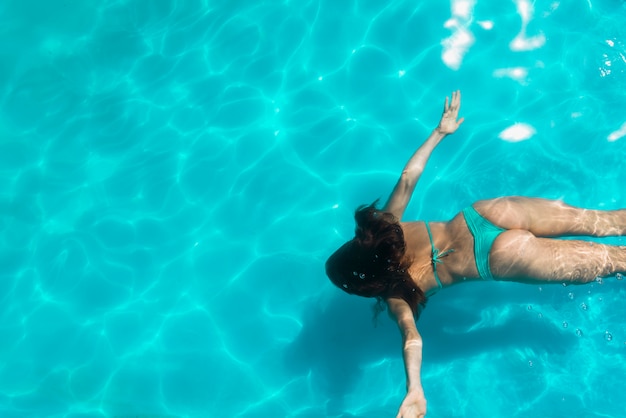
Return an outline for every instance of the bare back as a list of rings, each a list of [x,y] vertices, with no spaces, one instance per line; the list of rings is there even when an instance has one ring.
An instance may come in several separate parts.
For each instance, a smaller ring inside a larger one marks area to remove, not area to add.
[[[479,277],[475,262],[473,249],[474,243],[473,237],[468,228],[463,216],[460,212],[450,222],[429,222],[434,247],[442,254],[448,252],[437,265],[437,272],[444,288],[445,287],[468,280],[477,280]],[[400,223],[404,232],[407,248],[406,257],[413,261],[408,271],[417,285],[427,294],[433,294],[439,287],[435,279],[432,254],[432,248],[425,223],[421,221]]]

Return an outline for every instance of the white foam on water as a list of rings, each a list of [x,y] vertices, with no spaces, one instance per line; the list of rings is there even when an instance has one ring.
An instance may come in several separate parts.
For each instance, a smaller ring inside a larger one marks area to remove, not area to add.
[[[499,138],[509,142],[518,142],[529,139],[531,137],[537,132],[532,126],[524,123],[516,123],[499,133]]]
[[[619,129],[615,131],[608,135],[607,139],[609,142],[613,142],[625,136],[626,136],[626,122],[624,122]]]
[[[528,23],[532,20],[534,12],[531,2],[528,0],[516,0],[515,2],[517,7],[518,13],[522,19],[522,26],[519,33],[511,42],[509,46],[514,51],[527,51],[537,49],[543,46],[546,40],[545,36],[541,34],[527,38],[526,31]]]
[[[452,17],[444,23],[444,27],[449,29],[453,32],[450,37],[444,39],[442,42],[443,49],[442,54],[442,60],[446,66],[454,70],[459,69],[465,55],[469,49],[474,43],[475,39],[472,32],[467,28],[471,23],[473,16],[473,8],[475,4],[476,0],[452,0]]]
[[[451,6],[453,15],[467,20],[471,19],[472,15],[473,8],[476,0],[453,0]]]
[[[507,77],[517,81],[521,83],[525,83],[528,75],[528,69],[521,67],[514,67],[508,68],[496,69],[493,73],[494,77],[501,78]]]
[[[477,21],[477,24],[481,26],[482,28],[486,30],[490,30],[493,29],[494,25],[493,21]]]

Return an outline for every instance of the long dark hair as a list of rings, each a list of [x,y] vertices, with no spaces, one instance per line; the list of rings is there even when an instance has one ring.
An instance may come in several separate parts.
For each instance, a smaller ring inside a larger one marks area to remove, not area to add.
[[[412,260],[405,258],[406,246],[402,229],[397,218],[393,214],[376,209],[377,200],[370,205],[360,206],[355,213],[356,229],[354,238],[346,243],[330,256],[326,263],[326,274],[335,285],[347,293],[365,297],[373,297],[377,299],[375,310],[376,315],[384,309],[384,298],[397,298],[404,299],[417,316],[426,303],[427,299],[424,293],[414,282],[407,271]]]

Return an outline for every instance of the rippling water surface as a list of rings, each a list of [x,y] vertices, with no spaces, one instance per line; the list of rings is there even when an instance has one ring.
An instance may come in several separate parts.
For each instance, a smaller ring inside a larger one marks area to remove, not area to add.
[[[7,417],[393,417],[405,391],[399,336],[392,322],[384,318],[373,328],[369,301],[343,295],[324,277],[323,260],[353,232],[352,211],[360,204],[387,197],[405,161],[437,123],[445,94],[462,89],[464,126],[435,151],[408,210],[406,218],[446,220],[474,200],[510,194],[560,198],[574,205],[607,209],[625,207],[626,103],[626,7],[622,1],[381,1],[91,0],[81,2],[8,0],[0,4],[0,301],[0,415]],[[418,324],[425,340],[423,381],[432,417],[622,417],[626,406],[621,388],[626,378],[626,283],[614,279],[579,287],[476,283],[447,290],[433,297]]]

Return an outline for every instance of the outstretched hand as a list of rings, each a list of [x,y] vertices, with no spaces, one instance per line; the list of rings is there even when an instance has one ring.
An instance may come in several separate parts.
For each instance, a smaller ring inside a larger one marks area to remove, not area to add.
[[[399,410],[398,414],[396,418],[424,418],[426,413],[426,400],[422,390],[414,390],[409,392],[408,392]]]
[[[461,95],[460,90],[458,90],[454,92],[453,91],[451,100],[449,104],[448,97],[446,97],[443,114],[438,126],[436,130],[445,135],[454,133],[463,122],[465,118],[461,118],[457,120],[461,102]]]

